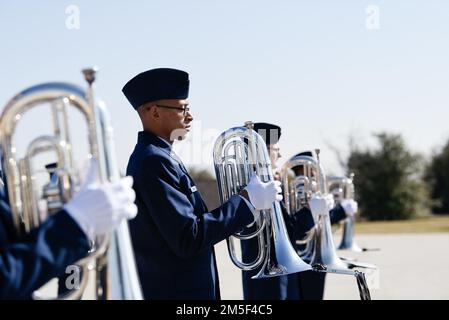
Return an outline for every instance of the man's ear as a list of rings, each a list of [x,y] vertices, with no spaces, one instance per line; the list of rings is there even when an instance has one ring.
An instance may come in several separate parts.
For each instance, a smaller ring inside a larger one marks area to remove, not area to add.
[[[159,107],[158,109],[156,105],[151,105],[150,107],[149,105],[147,112],[149,112],[150,116],[155,119],[156,119],[156,120],[160,118]]]
[[[155,105],[143,105],[139,107],[138,112],[138,113],[140,117],[143,122],[147,121],[151,119],[158,119],[160,116],[158,109]]]
[[[141,117],[148,118],[148,117],[153,118],[159,118],[160,116],[158,108],[154,105],[144,105],[140,107],[141,109],[139,113],[140,113]]]

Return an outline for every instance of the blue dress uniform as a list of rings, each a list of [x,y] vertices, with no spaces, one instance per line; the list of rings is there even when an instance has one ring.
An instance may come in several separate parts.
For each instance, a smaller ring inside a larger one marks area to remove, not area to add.
[[[298,293],[300,300],[322,300],[324,295],[325,281],[326,274],[313,271],[306,271],[290,276],[290,282],[297,283]],[[294,225],[292,235],[293,236],[292,245],[298,250],[303,250],[306,245],[297,245],[295,240],[302,240],[306,234],[314,225],[314,221],[310,208],[304,207],[296,214],[297,218],[291,221]],[[339,204],[329,211],[331,224],[334,224],[346,218],[346,214],[342,206]],[[313,153],[310,150],[296,154],[295,156],[306,156],[313,157]],[[311,261],[305,261],[309,263]]]
[[[0,183],[0,299],[30,299],[32,292],[46,283],[53,278],[64,273],[66,266],[74,263],[85,256],[90,248],[89,242],[85,234],[67,212],[63,210],[46,220],[40,227],[21,237],[17,237],[13,224],[11,212],[3,186]]]
[[[251,204],[241,196],[235,195],[217,209],[209,211],[195,185],[181,161],[172,151],[170,143],[153,133],[148,129],[138,133],[137,144],[129,160],[127,174],[133,176],[138,210],[137,217],[129,222],[130,231],[138,270],[145,299],[220,299],[219,282],[215,255],[213,246],[254,221]],[[140,73],[125,84],[122,91],[135,110],[148,103],[166,99],[179,100],[188,99],[189,81],[188,73],[181,70],[165,68],[157,68]],[[144,128],[148,120],[143,120]]]
[[[223,240],[252,222],[254,218],[251,210],[241,196],[235,195],[217,209],[209,211],[194,183],[180,160],[171,150],[171,145],[161,138],[148,131],[143,131],[138,133],[138,142],[130,158],[126,174],[133,176],[138,214],[129,224],[138,270],[145,299],[220,299],[219,282],[213,245]]]

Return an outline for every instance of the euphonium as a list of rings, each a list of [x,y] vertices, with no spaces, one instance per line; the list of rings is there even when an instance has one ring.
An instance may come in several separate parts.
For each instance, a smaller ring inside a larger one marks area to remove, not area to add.
[[[270,210],[262,210],[255,215],[256,230],[248,234],[241,232],[235,234],[227,239],[228,249],[231,259],[236,266],[243,270],[252,270],[261,266],[260,272],[252,278],[254,279],[270,277],[299,272],[311,269],[310,265],[301,260],[294,250],[289,240],[279,203],[275,201]],[[261,136],[252,130],[253,126],[252,122],[246,122],[244,127],[238,127],[232,128],[222,133],[215,142],[214,151],[214,163],[221,203],[227,201],[231,196],[240,192],[247,184],[252,173],[255,172],[263,182],[273,181],[273,177],[270,159],[265,143]],[[243,241],[257,237],[259,246],[258,256],[253,262],[245,263],[238,260],[235,253],[233,236]]]
[[[342,176],[329,176],[327,180],[330,192],[333,196],[336,203],[340,203],[343,199],[354,199],[355,190],[353,180],[354,175],[352,172],[349,178]],[[337,249],[340,250],[350,250],[356,252],[373,251],[378,249],[362,248],[357,245],[354,239],[354,233],[355,219],[354,215],[349,215],[342,221],[343,229],[341,241]],[[375,264],[367,263],[343,258],[350,268],[357,267],[372,269],[379,269]]]
[[[308,205],[308,203],[311,197],[324,183],[318,184],[316,173],[316,162],[312,157],[306,156],[295,156],[285,163],[284,164],[281,169],[281,180],[283,188],[285,205],[289,214],[292,215],[303,207]],[[306,261],[311,261],[314,250],[316,236],[315,236],[316,228],[312,228],[305,236],[304,239],[296,240],[296,244],[304,246],[304,249],[298,250],[298,254]]]
[[[288,207],[290,215],[299,210],[301,206],[305,205],[313,194],[318,194],[323,196],[327,196],[327,186],[323,168],[319,162],[312,157],[308,156],[296,156],[284,164],[281,175],[283,183],[286,206]],[[348,270],[347,265],[340,259],[335,251],[332,234],[329,213],[314,216],[315,224],[315,228],[310,232],[314,236],[307,237],[306,250],[299,253],[305,258],[310,259],[312,266],[322,266],[326,268],[327,272],[336,272]],[[294,171],[293,176],[289,182],[289,171],[291,177],[291,171]]]
[[[0,121],[0,136],[10,205],[15,226],[19,234],[25,233],[38,226],[50,215],[61,209],[64,204],[70,200],[79,185],[79,173],[73,166],[73,147],[71,142],[67,109],[72,106],[81,113],[87,127],[88,158],[96,159],[102,181],[116,181],[121,177],[116,163],[112,128],[106,107],[102,103],[94,101],[92,85],[95,79],[96,68],[83,70],[84,76],[89,85],[87,91],[69,83],[44,83],[25,89],[10,100],[3,110]],[[80,285],[57,299],[80,299],[87,285],[89,271],[95,264],[96,272],[95,291],[97,299],[142,299],[142,296],[127,224],[125,220],[115,232],[107,236],[96,239],[88,256],[77,263],[81,268]],[[29,109],[49,103],[52,111],[53,135],[41,135],[31,141],[22,159],[18,154],[15,143],[17,125]],[[35,166],[35,157],[53,152],[56,162],[46,167],[50,174],[50,180],[41,191],[38,189],[36,175],[39,171]],[[33,295],[35,299],[42,299],[40,292],[36,291]]]
[[[352,173],[350,177],[338,176],[330,176],[327,178],[329,191],[333,196],[336,203],[340,202],[344,199],[354,199],[354,187],[353,180],[354,174]],[[349,250],[357,252],[361,252],[363,251],[356,243],[354,239],[354,234],[355,218],[353,215],[349,215],[342,221],[343,228],[341,241],[338,247],[339,250]]]
[[[295,156],[283,165],[281,172],[281,176],[286,204],[289,214],[293,214],[308,202],[313,195],[328,196],[326,177],[319,160],[319,149],[316,150],[317,160],[309,156]],[[350,270],[348,264],[342,261],[338,256],[334,245],[331,227],[329,212],[314,217],[315,222],[315,226],[300,244],[306,244],[306,249],[298,253],[305,259],[309,259],[314,271],[341,274],[354,275],[357,279],[361,299],[370,299],[370,293],[363,273],[358,271]]]

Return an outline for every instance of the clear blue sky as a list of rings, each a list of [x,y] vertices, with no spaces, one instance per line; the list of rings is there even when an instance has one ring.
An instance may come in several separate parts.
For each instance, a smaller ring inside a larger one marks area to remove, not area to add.
[[[412,150],[426,154],[441,146],[449,137],[449,2],[444,0],[348,1],[198,1],[2,1],[0,5],[0,61],[1,79],[0,102],[3,106],[14,94],[28,86],[42,82],[60,80],[84,85],[79,69],[95,64],[100,67],[97,85],[97,95],[105,100],[110,109],[117,134],[117,145],[120,168],[124,169],[140,128],[139,120],[120,91],[124,83],[137,73],[155,67],[171,67],[183,69],[190,73],[191,83],[190,101],[194,117],[203,131],[220,132],[248,120],[272,122],[280,125],[283,130],[281,141],[284,159],[303,149],[321,147],[323,163],[332,173],[342,173],[333,152],[327,147],[327,142],[346,152],[348,136],[353,134],[360,145],[373,146],[372,132],[385,131],[402,134]],[[66,27],[66,7],[75,4],[80,10],[80,30],[71,30]],[[379,29],[372,30],[365,26],[370,13],[366,11],[371,4],[379,9]]]

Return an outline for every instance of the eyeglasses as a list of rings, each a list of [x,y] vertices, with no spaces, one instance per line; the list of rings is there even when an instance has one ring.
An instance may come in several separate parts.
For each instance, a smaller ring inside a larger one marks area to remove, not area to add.
[[[183,112],[183,116],[186,116],[187,112],[189,112],[190,108],[186,107],[179,107],[171,106],[161,105],[157,104],[156,106],[158,107],[170,109],[182,110]]]
[[[272,152],[280,153],[280,148],[270,147],[267,149],[274,151]]]

